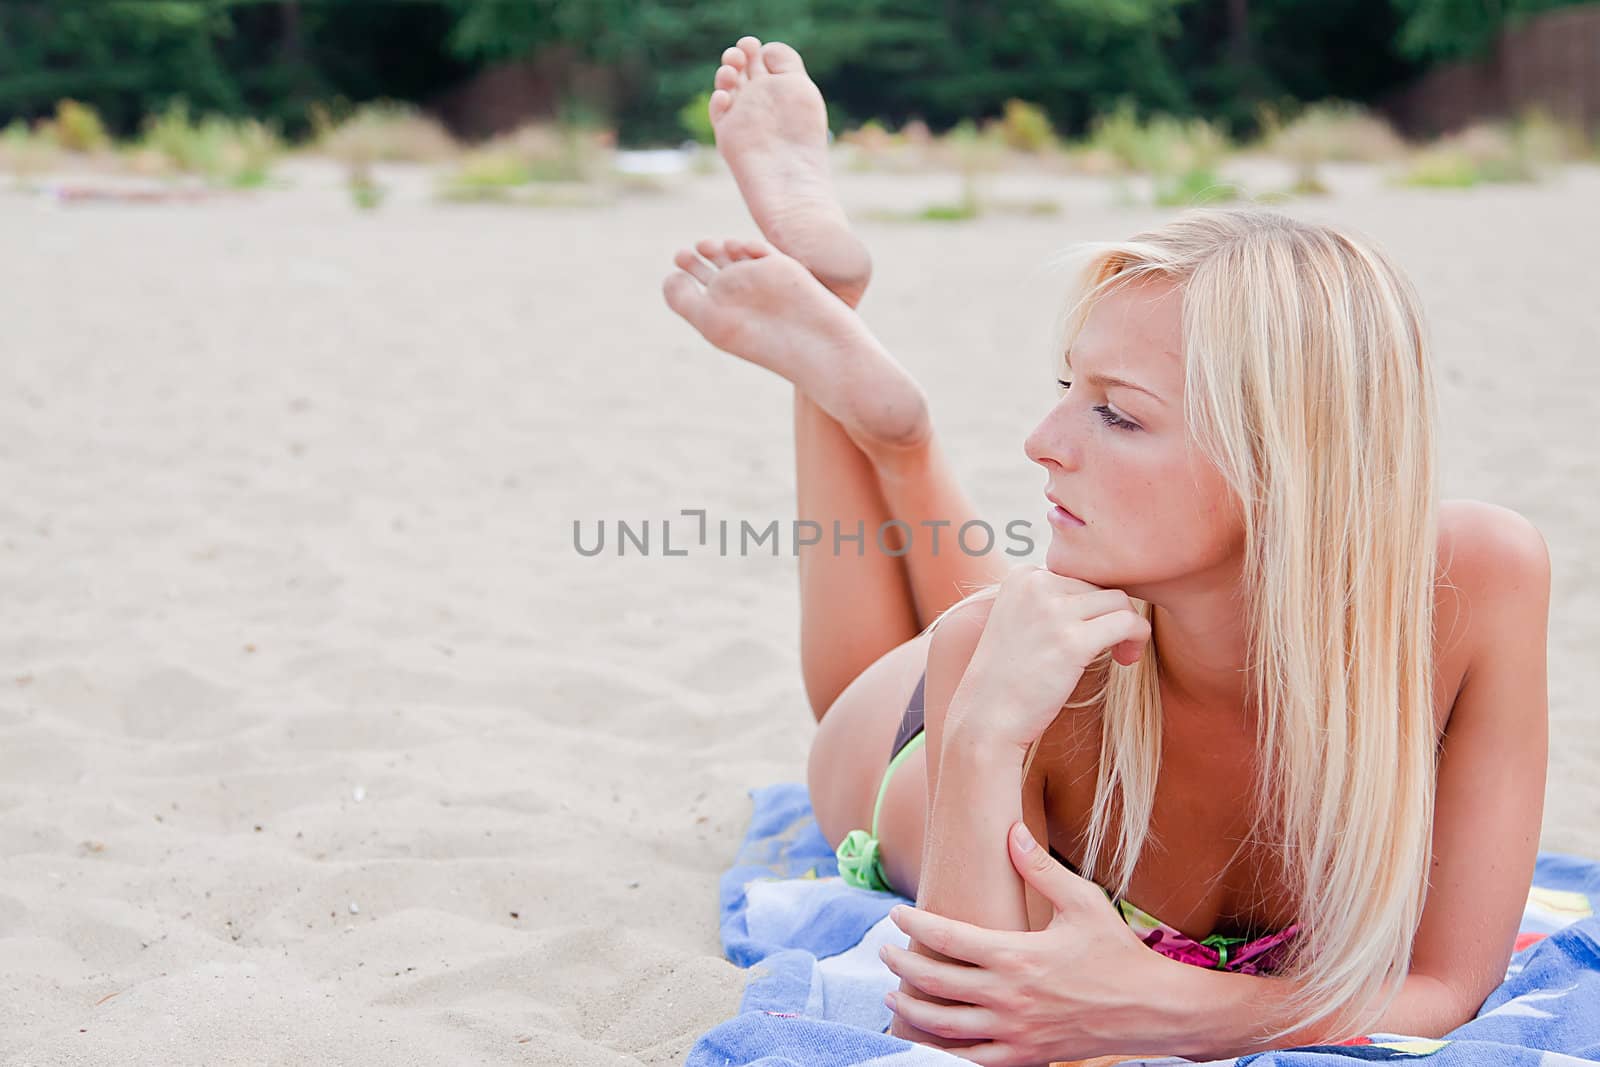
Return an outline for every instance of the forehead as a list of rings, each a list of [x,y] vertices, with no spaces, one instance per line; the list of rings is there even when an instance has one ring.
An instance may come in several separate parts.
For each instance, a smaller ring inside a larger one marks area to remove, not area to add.
[[[1118,285],[1093,303],[1067,354],[1070,365],[1079,373],[1107,373],[1129,378],[1167,396],[1178,395],[1183,377],[1182,346],[1182,288],[1165,279],[1149,278]]]

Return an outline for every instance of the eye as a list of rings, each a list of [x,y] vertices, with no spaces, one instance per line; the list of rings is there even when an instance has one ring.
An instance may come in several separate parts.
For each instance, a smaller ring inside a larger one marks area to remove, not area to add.
[[[1139,429],[1138,425],[1122,418],[1117,415],[1106,405],[1101,405],[1093,408],[1106,424],[1115,428],[1133,431]],[[1058,388],[1064,393],[1073,385],[1072,380],[1057,379]]]
[[[1106,406],[1096,406],[1093,410],[1100,415],[1107,424],[1116,428],[1134,430],[1139,428],[1135,424],[1118,416]]]

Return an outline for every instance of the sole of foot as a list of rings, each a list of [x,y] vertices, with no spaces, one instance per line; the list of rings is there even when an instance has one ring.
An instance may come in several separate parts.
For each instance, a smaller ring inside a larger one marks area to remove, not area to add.
[[[745,37],[723,53],[709,107],[718,149],[730,168],[752,217],[771,244],[806,267],[829,289],[852,307],[858,303],[872,274],[870,255],[850,226],[834,192],[828,161],[826,108],[820,91],[810,78],[798,53],[786,44]]]
[[[910,374],[877,342],[858,315],[796,260],[762,241],[702,241],[693,249],[679,250],[674,261],[677,268],[663,282],[665,301],[713,345],[786,378],[837,421],[870,458],[889,460],[926,445],[932,433],[926,397]]]

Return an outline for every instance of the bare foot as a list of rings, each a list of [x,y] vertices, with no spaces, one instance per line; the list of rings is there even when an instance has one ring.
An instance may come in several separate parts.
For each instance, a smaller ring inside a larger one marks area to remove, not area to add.
[[[666,303],[715,346],[782,375],[836,420],[870,459],[924,444],[932,433],[925,395],[914,380],[873,337],[856,313],[822,285],[805,266],[761,241],[705,241],[676,254],[677,269],[664,280]]]
[[[853,308],[859,303],[871,274],[870,255],[851,229],[833,190],[828,164],[826,110],[821,93],[808,76],[798,53],[786,44],[745,37],[723,54],[709,108],[718,148],[731,169],[751,215],[773,246],[801,262],[826,286]]]

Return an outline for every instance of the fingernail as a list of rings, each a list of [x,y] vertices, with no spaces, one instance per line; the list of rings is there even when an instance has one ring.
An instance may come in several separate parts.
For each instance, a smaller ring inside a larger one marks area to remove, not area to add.
[[[1019,823],[1015,832],[1016,839],[1019,851],[1025,853],[1032,851],[1037,846],[1035,841],[1025,824]]]
[[[890,911],[889,916],[898,926],[898,924],[904,912],[904,905],[895,905]]]
[[[895,1001],[894,995],[893,993],[889,993],[884,996],[883,1001],[884,1006],[892,1010],[893,1010]]]

